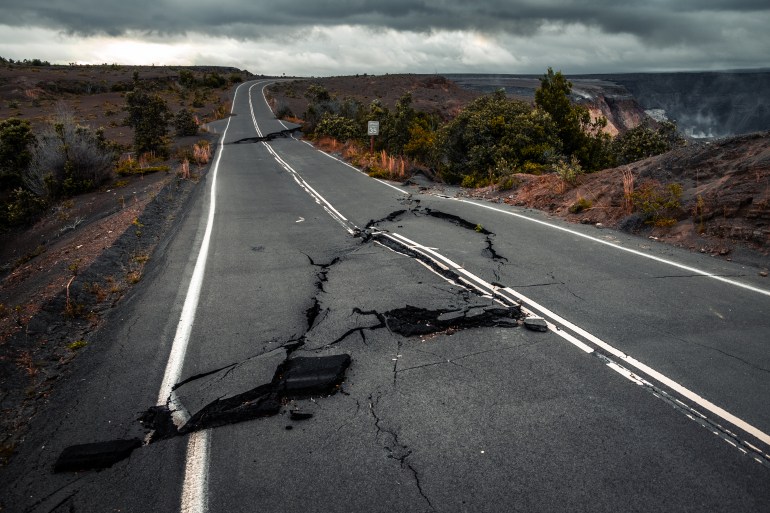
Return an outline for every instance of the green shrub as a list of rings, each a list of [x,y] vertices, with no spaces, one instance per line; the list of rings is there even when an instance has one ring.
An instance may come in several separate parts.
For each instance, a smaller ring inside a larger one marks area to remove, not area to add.
[[[146,165],[140,165],[140,163],[132,159],[124,159],[118,163],[115,169],[115,173],[120,176],[142,175],[160,172],[170,172],[170,167],[166,165],[158,165],[154,166]]]
[[[498,181],[497,186],[498,191],[505,191],[510,190],[516,187],[520,184],[520,180],[516,177],[512,175],[509,175],[502,178]]]
[[[134,149],[139,154],[151,152],[161,156],[168,156],[169,152],[168,129],[168,122],[173,117],[165,100],[157,94],[151,95],[140,89],[136,89],[126,95],[126,105],[125,109],[128,113],[127,124],[134,129]]]
[[[656,226],[670,226],[676,223],[676,218],[681,208],[680,202],[683,188],[679,183],[671,183],[664,186],[655,181],[647,181],[638,186],[631,196],[634,207],[644,215],[646,224],[652,224]]]
[[[0,227],[7,228],[29,224],[36,220],[46,207],[47,203],[44,199],[23,188],[17,188],[12,192],[10,197],[4,205],[2,215],[0,215]]]
[[[180,137],[197,135],[198,131],[198,124],[195,119],[194,115],[190,110],[183,108],[178,112],[174,118],[174,126],[176,131],[176,135]]]
[[[576,214],[582,212],[591,208],[592,206],[592,201],[584,198],[579,198],[573,205],[569,207],[569,213]]]
[[[353,120],[334,114],[326,113],[318,124],[315,131],[316,136],[328,136],[343,142],[356,138],[362,130],[358,124]]]
[[[508,99],[502,90],[492,95],[484,96],[473,101],[456,117],[440,129],[436,135],[436,161],[440,176],[446,181],[468,184],[485,185],[530,163],[546,167],[561,150],[561,143],[558,138],[556,127],[548,115],[526,103]]]
[[[386,180],[390,178],[390,174],[387,170],[380,168],[374,165],[367,173],[369,177]]]
[[[554,170],[564,182],[570,185],[576,185],[578,177],[584,173],[582,168],[578,159],[573,155],[568,162],[566,159],[561,159],[554,164]]]
[[[667,152],[677,147],[683,146],[686,142],[678,133],[675,123],[667,121],[662,123],[656,128],[652,128],[648,123],[644,123],[615,138],[612,143],[611,150],[616,164],[621,165],[637,161]]]
[[[12,118],[0,121],[0,192],[13,190],[23,185],[23,175],[31,160],[30,148],[35,140],[29,121]]]

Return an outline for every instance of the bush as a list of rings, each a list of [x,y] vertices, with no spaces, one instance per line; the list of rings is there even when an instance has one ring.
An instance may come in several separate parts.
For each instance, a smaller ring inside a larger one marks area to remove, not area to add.
[[[144,153],[151,152],[161,156],[168,156],[169,152],[168,145],[168,122],[172,116],[165,100],[157,94],[151,95],[140,89],[127,93],[125,109],[128,113],[127,124],[134,129],[134,148],[137,153]]]
[[[653,128],[647,123],[638,126],[615,138],[611,146],[611,150],[617,165],[627,164],[667,152],[673,149],[685,145],[685,140],[678,134],[675,122],[666,121],[661,123],[657,128]]]
[[[555,124],[564,154],[569,157],[574,156],[578,158],[582,167],[590,171],[594,171],[608,166],[610,162],[607,149],[610,143],[609,136],[601,131],[608,124],[606,119],[602,117],[592,122],[588,108],[581,105],[573,105],[570,98],[572,83],[567,80],[560,71],[554,72],[552,68],[548,68],[546,74],[540,78],[541,86],[535,91],[535,102],[538,109],[547,113]]]
[[[645,181],[631,195],[634,207],[643,214],[646,224],[652,224],[656,226],[670,226],[676,223],[676,218],[681,208],[681,203],[680,203],[683,187],[677,183],[668,184],[664,186],[655,181]]]
[[[561,151],[561,144],[556,134],[556,128],[548,115],[542,111],[534,109],[527,103],[507,99],[503,90],[491,95],[485,96],[473,101],[453,120],[442,127],[436,135],[436,160],[440,175],[448,182],[487,183],[517,170],[529,163],[546,166]]]
[[[557,162],[554,166],[554,170],[565,183],[574,186],[577,182],[577,178],[584,173],[582,168],[578,159],[573,155],[569,161],[562,159]]]
[[[279,101],[276,107],[276,111],[275,116],[279,119],[285,119],[289,117],[295,117],[290,107],[283,101]]]
[[[47,205],[46,201],[27,190],[22,188],[17,188],[12,192],[10,197],[7,202],[3,206],[3,210],[0,216],[0,227],[5,228],[28,224],[37,219],[40,213],[44,210]]]
[[[70,112],[61,109],[56,117],[38,138],[37,145],[33,150],[31,162],[28,170],[25,174],[25,183],[30,190],[39,196],[46,196],[53,198],[87,192],[99,186],[110,178],[115,155],[109,150],[101,132],[92,132],[90,128],[78,125]]]
[[[343,142],[357,137],[362,130],[355,121],[335,114],[326,113],[318,124],[315,131],[316,136],[328,136]]]
[[[35,140],[29,121],[13,118],[0,121],[0,192],[13,190],[23,185],[23,175],[31,159],[30,148]]]
[[[129,158],[121,159],[118,163],[115,170],[116,174],[120,176],[140,175],[149,174],[157,172],[170,172],[170,167],[166,165],[150,165],[146,158],[141,159],[138,161],[130,157]]]
[[[181,109],[176,115],[174,119],[174,126],[176,131],[176,135],[181,137],[198,135],[198,124],[193,113],[188,109]]]
[[[579,198],[573,205],[569,207],[569,213],[576,214],[582,212],[591,208],[592,206],[592,201],[584,198]]]

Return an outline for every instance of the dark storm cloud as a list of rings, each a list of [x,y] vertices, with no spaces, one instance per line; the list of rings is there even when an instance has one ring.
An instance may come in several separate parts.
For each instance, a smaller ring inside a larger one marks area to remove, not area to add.
[[[192,0],[69,0],[65,2],[46,0],[3,1],[3,24],[14,26],[39,26],[82,35],[106,34],[117,35],[130,31],[166,34],[198,32],[221,36],[252,38],[282,30],[294,31],[309,26],[351,25],[421,32],[436,30],[473,30],[485,32],[504,32],[525,35],[534,33],[545,23],[589,25],[609,34],[632,34],[650,43],[660,45],[718,38],[721,13],[769,16],[770,8],[766,0],[694,0],[672,1],[654,0],[629,6],[616,1],[594,0],[585,1],[565,0],[437,0],[281,0],[277,1],[221,0],[216,2]]]

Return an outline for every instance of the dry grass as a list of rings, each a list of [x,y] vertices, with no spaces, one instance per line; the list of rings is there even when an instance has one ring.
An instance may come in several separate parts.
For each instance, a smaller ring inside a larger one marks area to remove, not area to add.
[[[181,178],[188,181],[191,177],[189,161],[185,158],[180,164],[176,174]]]
[[[624,167],[623,172],[623,180],[624,202],[624,209],[626,214],[630,214],[633,210],[634,181],[634,177],[630,169]]]
[[[344,159],[364,171],[372,177],[380,179],[388,179],[396,181],[403,181],[410,176],[408,169],[412,167],[411,161],[401,156],[389,155],[384,149],[379,153],[371,153],[367,147],[359,142],[350,141],[343,143],[333,138],[325,137],[315,141],[315,145],[322,151],[339,154]]]
[[[193,157],[195,162],[199,167],[209,163],[211,156],[211,147],[208,141],[204,140],[201,140],[193,146]]]

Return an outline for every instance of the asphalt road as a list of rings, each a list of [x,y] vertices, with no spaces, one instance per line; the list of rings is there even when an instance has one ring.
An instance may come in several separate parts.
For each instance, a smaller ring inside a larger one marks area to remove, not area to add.
[[[770,511],[770,286],[752,269],[596,227],[567,225],[536,212],[457,198],[453,192],[376,181],[293,137],[232,144],[287,129],[271,115],[262,95],[263,81],[239,86],[231,119],[216,126],[224,135],[213,168],[134,295],[89,350],[74,362],[73,376],[59,386],[13,464],[4,472],[3,499],[7,511],[125,511],[298,512],[421,511]],[[116,439],[147,438],[148,431],[136,419],[151,406],[171,404],[178,425],[198,422],[194,431],[146,444],[112,467],[98,471],[52,473],[57,458],[68,446]],[[317,367],[302,375],[296,367],[345,359],[351,357],[343,379],[329,394],[310,390],[324,375]],[[515,326],[518,301],[522,316],[542,316],[550,327],[546,333]]]

